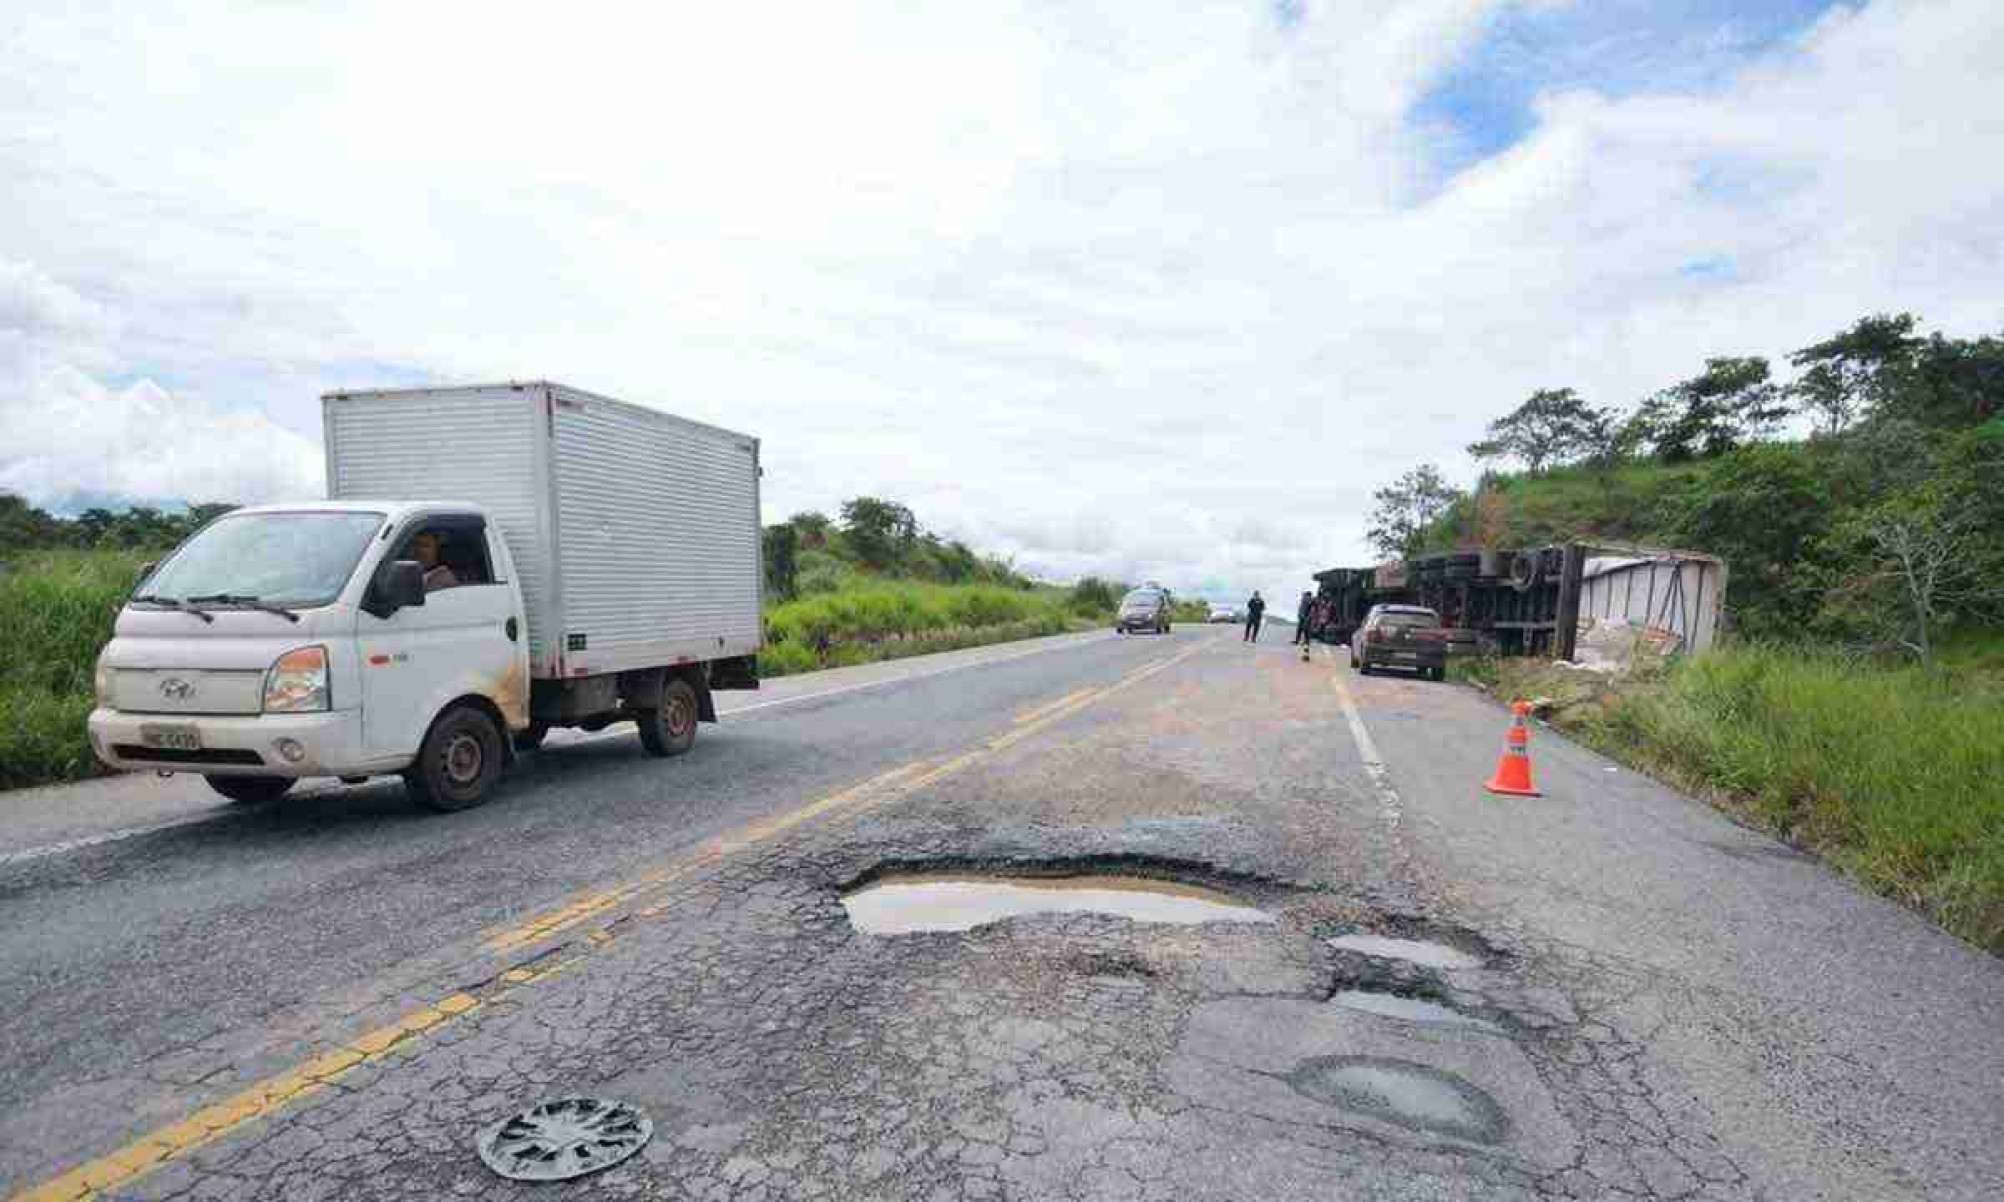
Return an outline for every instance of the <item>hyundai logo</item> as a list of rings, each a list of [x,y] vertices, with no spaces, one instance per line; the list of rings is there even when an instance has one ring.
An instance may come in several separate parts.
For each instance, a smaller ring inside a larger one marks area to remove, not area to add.
[[[159,690],[164,698],[177,701],[186,700],[193,696],[196,690],[193,683],[184,679],[172,677],[160,681]]]

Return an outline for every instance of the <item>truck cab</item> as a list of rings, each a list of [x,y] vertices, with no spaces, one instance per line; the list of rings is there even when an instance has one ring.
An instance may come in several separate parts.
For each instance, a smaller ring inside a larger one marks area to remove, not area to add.
[[[481,799],[500,768],[513,733],[531,727],[524,605],[507,542],[482,508],[471,503],[334,501],[239,509],[209,524],[147,573],[121,612],[96,668],[97,707],[87,722],[94,751],[107,765],[119,769],[199,772],[223,796],[244,801],[276,798],[302,777],[405,774],[423,799],[445,809]]]

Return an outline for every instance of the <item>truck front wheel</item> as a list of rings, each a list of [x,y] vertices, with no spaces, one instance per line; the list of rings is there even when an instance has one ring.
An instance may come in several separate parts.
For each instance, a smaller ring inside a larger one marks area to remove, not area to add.
[[[295,782],[294,778],[262,775],[205,775],[206,783],[217,793],[233,802],[242,803],[257,803],[275,800],[289,791]]]
[[[637,715],[637,725],[642,744],[650,754],[661,757],[679,756],[690,750],[696,738],[699,709],[698,697],[694,688],[686,678],[672,677],[664,683],[658,708],[640,711]]]
[[[491,717],[480,709],[467,705],[455,705],[442,714],[426,737],[417,758],[403,775],[413,798],[428,808],[443,812],[463,810],[483,804],[499,775],[503,764],[502,734]]]

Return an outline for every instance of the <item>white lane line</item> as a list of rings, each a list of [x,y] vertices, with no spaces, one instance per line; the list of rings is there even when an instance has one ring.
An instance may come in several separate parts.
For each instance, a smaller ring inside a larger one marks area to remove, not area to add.
[[[755,711],[790,705],[925,679],[968,669],[996,665],[1047,653],[1112,641],[1114,636],[1102,632],[1098,637],[1081,638],[988,658],[973,659],[924,671],[882,678],[815,692],[728,708],[719,707],[719,717],[733,717]],[[623,728],[551,742],[550,746],[576,746],[614,739],[637,737],[631,728]]]
[[[1343,664],[1337,663],[1334,649],[1324,648],[1335,667],[1332,683],[1378,803],[1393,849],[1402,867],[1410,861],[1401,837],[1402,817],[1402,801],[1391,779],[1386,765],[1362,719],[1346,679],[1348,672]]]
[[[1344,667],[1338,663],[1333,681],[1338,700],[1362,759],[1366,766],[1382,770],[1384,763],[1354,701],[1346,683]],[[1334,651],[1324,646],[1325,656],[1333,662],[1336,658]]]

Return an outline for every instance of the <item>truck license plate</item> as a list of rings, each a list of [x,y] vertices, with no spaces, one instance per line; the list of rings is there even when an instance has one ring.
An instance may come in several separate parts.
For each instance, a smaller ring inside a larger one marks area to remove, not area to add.
[[[148,747],[192,751],[202,749],[202,743],[198,727],[190,725],[142,724],[140,731],[142,744]]]

